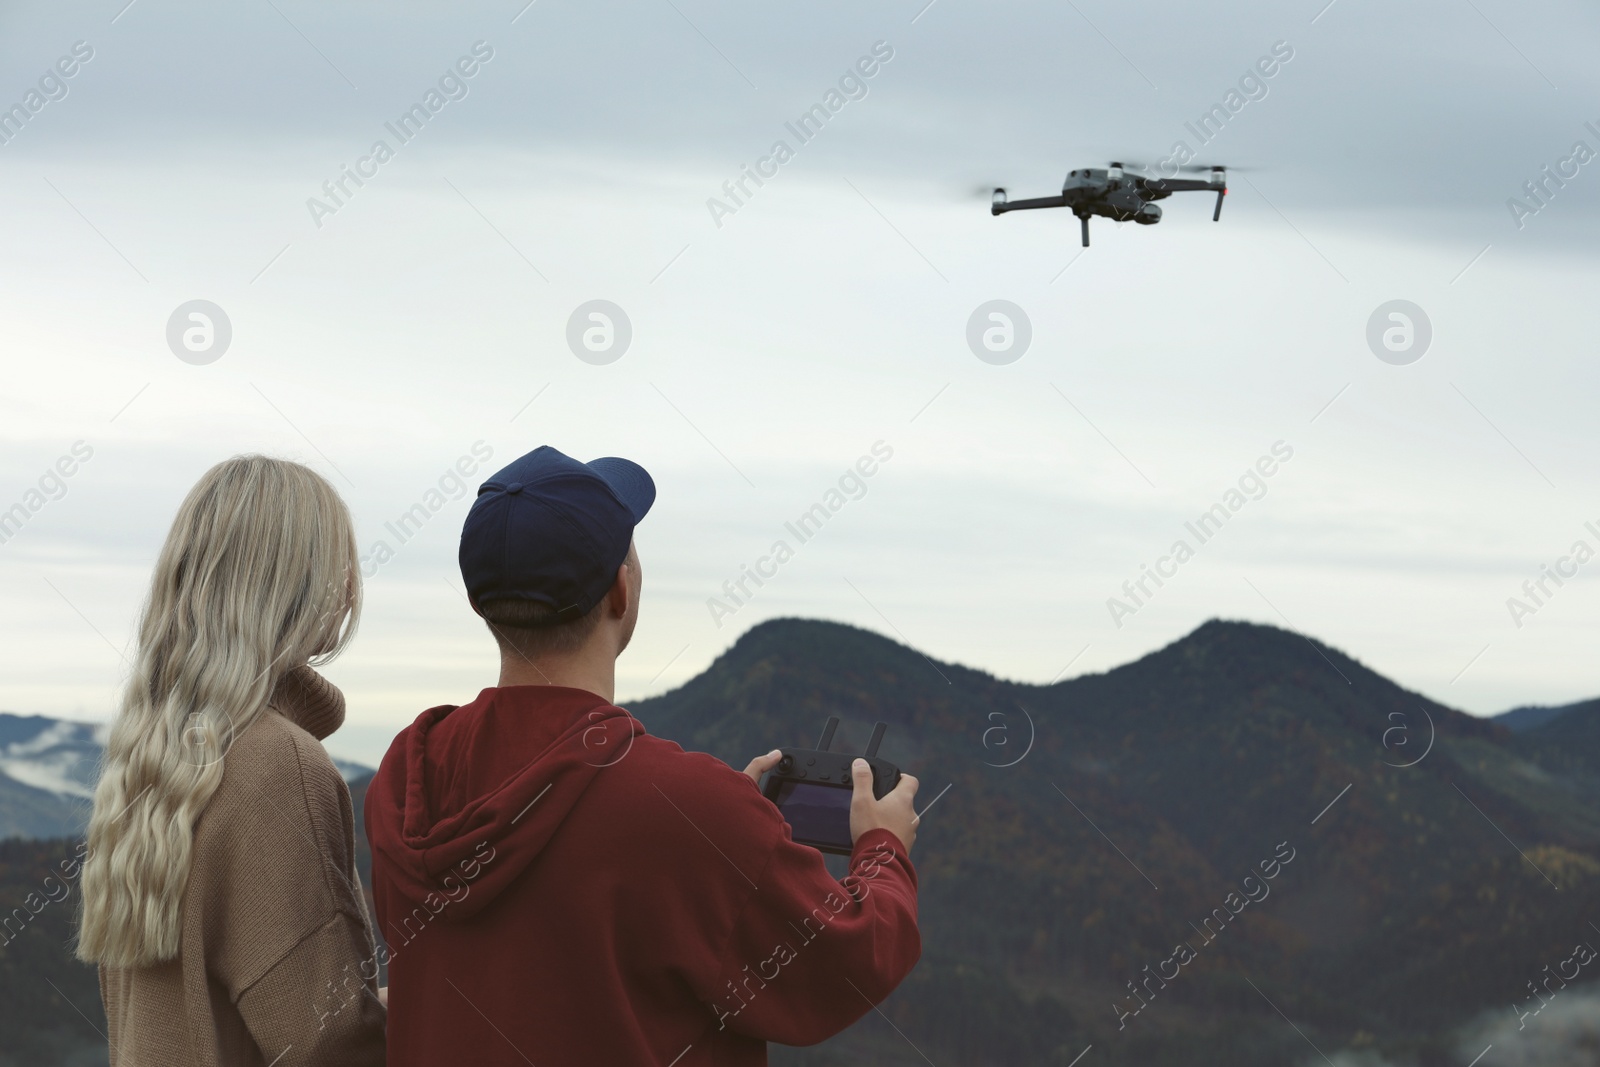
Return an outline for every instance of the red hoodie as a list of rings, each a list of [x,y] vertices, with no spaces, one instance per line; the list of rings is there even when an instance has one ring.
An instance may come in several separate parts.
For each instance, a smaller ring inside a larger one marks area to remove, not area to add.
[[[901,842],[887,829],[861,835],[842,883],[829,874],[819,852],[793,842],[784,819],[747,777],[716,759],[649,735],[639,721],[590,692],[557,686],[486,688],[471,705],[431,708],[395,739],[368,790],[365,806],[378,925],[389,945],[389,1067],[430,1067],[461,1062],[512,1067],[763,1065],[768,1040],[808,1046],[847,1028],[896,987],[919,958],[915,873]]]

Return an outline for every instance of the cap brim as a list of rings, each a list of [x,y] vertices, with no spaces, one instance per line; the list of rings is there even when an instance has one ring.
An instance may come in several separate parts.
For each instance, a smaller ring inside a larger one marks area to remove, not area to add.
[[[637,463],[620,457],[603,457],[585,464],[607,483],[628,510],[636,524],[645,517],[655,500],[656,490],[653,480],[647,471]]]

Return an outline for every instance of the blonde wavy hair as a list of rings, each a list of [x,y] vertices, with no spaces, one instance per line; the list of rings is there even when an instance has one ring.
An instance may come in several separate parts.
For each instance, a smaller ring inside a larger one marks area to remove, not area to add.
[[[82,877],[82,912],[76,954],[83,961],[118,967],[149,966],[175,957],[179,951],[182,901],[190,870],[194,825],[222,781],[227,747],[262,713],[283,674],[301,664],[326,662],[344,648],[354,633],[360,606],[360,581],[353,525],[348,509],[328,480],[298,463],[249,454],[211,467],[183,501],[155,566],[151,591],[139,622],[136,657],[109,738],[88,829],[88,849]]]

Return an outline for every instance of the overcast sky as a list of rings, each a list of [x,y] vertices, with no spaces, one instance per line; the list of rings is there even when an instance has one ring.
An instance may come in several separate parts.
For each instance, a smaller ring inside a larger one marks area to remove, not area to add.
[[[1515,621],[1506,602],[1583,540],[1600,550],[1600,479],[1594,471],[1600,162],[1574,161],[1575,141],[1600,151],[1596,9],[1562,0],[1533,17],[1503,0],[1198,4],[900,2],[750,6],[690,0],[433,5],[111,2],[0,8],[0,106],[23,105],[0,147],[0,194],[7,208],[0,282],[0,511],[22,502],[59,457],[93,451],[0,549],[0,709],[93,719],[109,716],[150,566],[178,501],[207,466],[245,450],[298,458],[327,474],[352,503],[364,552],[385,540],[396,553],[370,577],[360,639],[328,672],[348,693],[351,723],[328,747],[370,762],[421,708],[465,701],[494,679],[494,649],[460,594],[454,547],[471,492],[450,500],[404,545],[385,530],[476,448],[491,455],[472,481],[544,442],[581,458],[624,454],[652,470],[661,495],[638,535],[647,584],[643,620],[618,676],[624,700],[661,692],[695,675],[754,623],[787,614],[848,621],[1003,677],[1040,682],[1125,664],[1219,615],[1293,626],[1446,703],[1478,714],[1599,694],[1600,561],[1588,562]],[[1065,212],[988,215],[986,188],[1048,196],[1070,168],[1169,158],[1181,140],[1200,162],[1236,165],[1220,224],[1207,194],[1175,195],[1151,229],[1099,220],[1085,253]],[[597,298],[624,309],[633,338],[613,363],[581,361],[566,342],[574,309]],[[968,347],[968,317],[991,299],[1020,306],[1033,336],[1021,358],[996,366]],[[1394,366],[1368,347],[1368,319],[1394,299],[1420,306],[1433,336],[1420,360]],[[214,363],[183,362],[168,345],[168,318],[192,299],[221,307],[233,338]],[[877,444],[893,454],[805,545],[784,531]],[[1204,545],[1186,528],[1277,446],[1281,462]],[[782,538],[795,555],[730,614],[707,605]],[[1122,592],[1182,539],[1195,551],[1139,604]],[[436,109],[407,141],[388,128],[433,90]],[[832,102],[828,124],[804,144],[785,124]],[[1191,127],[1217,103],[1228,117],[1203,145]],[[732,199],[721,188],[760,165],[771,175]],[[782,139],[793,157],[762,164]]]

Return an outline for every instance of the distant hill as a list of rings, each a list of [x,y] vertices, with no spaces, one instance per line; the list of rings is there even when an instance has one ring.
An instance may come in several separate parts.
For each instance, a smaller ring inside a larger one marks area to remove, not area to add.
[[[104,741],[104,726],[0,712],[0,837],[64,837],[80,833],[86,821]]]
[[[1600,697],[1557,706],[1533,705],[1517,707],[1492,717],[1494,721],[1515,732],[1522,732],[1543,726],[1569,713],[1590,714],[1600,713]]]
[[[1556,781],[1584,804],[1600,809],[1600,699],[1565,706],[1559,715],[1534,728],[1525,729],[1515,734],[1509,747],[1542,771],[1554,775]]]
[[[0,712],[0,838],[54,838],[80,835],[85,827],[104,747],[106,725]],[[370,776],[374,769],[347,760],[333,760],[348,782]]]
[[[871,632],[831,623],[788,619],[757,625],[699,676],[675,691],[631,707],[651,731],[741,766],[776,744],[812,744],[828,714],[844,718],[834,749],[859,750],[874,719],[891,724],[881,753],[921,779],[925,817],[916,846],[924,958],[905,985],[847,1033],[808,1050],[773,1049],[774,1066],[1068,1064],[1093,1045],[1080,1067],[1317,1065],[1345,1050],[1382,1058],[1349,1062],[1460,1067],[1483,1048],[1460,1053],[1461,1036],[1484,1013],[1497,1020],[1529,995],[1525,984],[1599,934],[1587,924],[1600,914],[1599,716],[1568,713],[1520,730],[1458,712],[1403,688],[1335,649],[1275,627],[1216,621],[1129,665],[1047,686],[1024,685],[937,660]],[[34,997],[25,1014],[45,1042],[83,1022]],[[1493,1039],[1510,1064],[1518,1041],[1558,1041],[1566,1031],[1553,1024]],[[1558,1051],[1525,1063],[1592,1063],[1592,1054]],[[0,1004],[12,993],[8,953],[0,948]],[[0,871],[0,914],[10,884]]]

